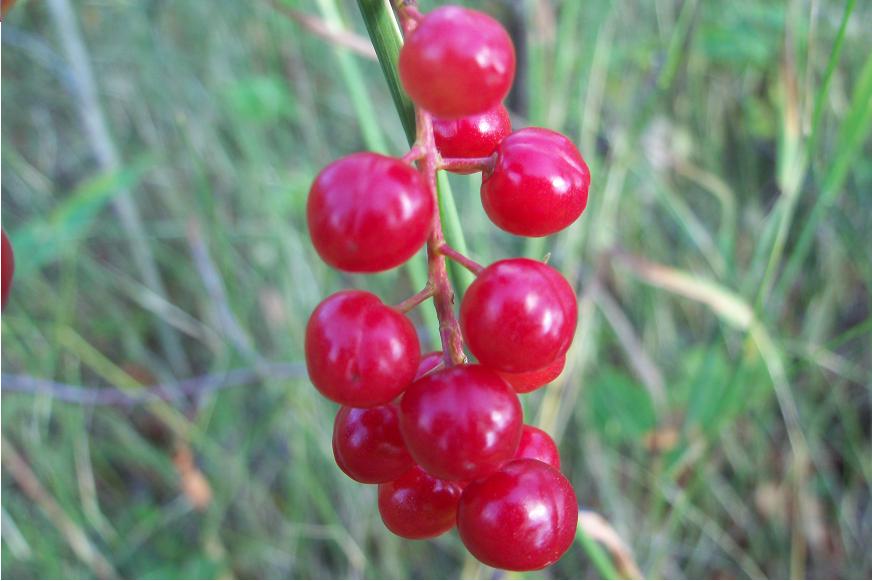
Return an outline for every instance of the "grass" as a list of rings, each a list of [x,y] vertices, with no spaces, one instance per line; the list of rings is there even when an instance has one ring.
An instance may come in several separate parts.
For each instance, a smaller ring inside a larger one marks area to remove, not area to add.
[[[366,38],[367,30],[353,3],[335,1],[74,3],[75,13],[118,164],[107,168],[80,121],[80,84],[56,29],[51,3],[20,0],[3,22],[2,220],[18,256],[15,288],[2,320],[3,396],[2,551],[3,577],[91,577],[115,573],[128,577],[493,577],[499,574],[467,559],[455,533],[427,542],[404,542],[384,531],[375,508],[375,490],[341,478],[329,447],[333,405],[322,400],[293,365],[277,375],[273,363],[302,361],[302,330],[310,310],[329,292],[353,285],[397,302],[420,287],[424,263],[373,276],[338,275],[317,259],[305,232],[304,206],[308,185],[320,166],[361,148],[404,153],[407,140],[380,65],[314,33],[286,14],[295,10]],[[554,435],[583,507],[605,517],[647,577],[867,577],[871,574],[872,496],[872,237],[872,48],[862,25],[872,19],[870,4],[849,0],[713,3],[688,1],[583,3],[565,2],[477,2],[508,24],[518,43],[519,75],[509,104],[516,127],[538,123],[564,132],[577,141],[594,175],[589,207],[578,224],[549,239],[524,241],[495,230],[481,210],[474,176],[449,179],[469,254],[483,264],[508,255],[545,256],[578,286],[581,322],[566,371],[556,383],[524,399],[526,417]],[[260,378],[249,385],[130,407],[70,404],[49,395],[9,391],[19,375],[79,386],[120,388],[137,398],[144,386],[241,368]],[[564,559],[548,570],[511,578],[561,578],[622,575],[620,554],[586,530]],[[115,209],[126,191],[143,218],[143,237],[122,226]],[[145,283],[133,250],[152,256],[166,292]],[[414,312],[425,341],[432,343],[433,317]]]

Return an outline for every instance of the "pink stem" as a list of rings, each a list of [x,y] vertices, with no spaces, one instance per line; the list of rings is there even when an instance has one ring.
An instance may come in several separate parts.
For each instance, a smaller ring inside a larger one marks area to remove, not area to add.
[[[470,174],[479,172],[483,172],[487,173],[492,171],[495,161],[495,155],[478,158],[443,158],[438,168],[456,174]]]
[[[393,308],[403,313],[408,312],[428,299],[434,296],[434,288],[428,281],[428,284],[420,291],[408,298],[397,304]]]
[[[453,260],[471,272],[476,275],[480,274],[484,267],[475,261],[459,252],[446,243],[441,246],[439,250],[441,254]]]

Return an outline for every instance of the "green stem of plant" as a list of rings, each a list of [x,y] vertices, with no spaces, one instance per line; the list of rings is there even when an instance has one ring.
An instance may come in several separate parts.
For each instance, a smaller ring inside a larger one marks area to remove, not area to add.
[[[369,35],[372,42],[406,135],[411,146],[416,138],[414,105],[402,87],[397,70],[399,52],[403,42],[399,24],[391,7],[390,0],[358,0],[358,4]],[[468,254],[465,240],[457,209],[447,177],[443,172],[439,172],[437,182],[437,192],[442,224],[446,240],[450,246],[464,254]],[[472,274],[452,262],[449,266],[452,280],[460,292],[464,291],[474,278]]]

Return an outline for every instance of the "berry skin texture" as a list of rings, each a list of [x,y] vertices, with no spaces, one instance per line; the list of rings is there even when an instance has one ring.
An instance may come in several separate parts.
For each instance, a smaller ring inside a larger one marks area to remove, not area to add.
[[[504,139],[496,149],[497,156],[492,172],[484,176],[481,191],[482,204],[491,221],[501,229],[518,236],[539,237],[553,234],[572,224],[582,213],[587,205],[590,176],[588,166],[573,143],[560,133],[540,128],[526,128],[515,132]]]
[[[407,37],[399,55],[398,65],[401,82],[414,102],[437,117],[451,119],[482,113],[499,105],[507,95],[515,75],[515,51],[509,35],[500,23],[484,13],[457,6],[444,6],[425,14],[412,33]]]
[[[443,352],[439,351],[435,351],[422,355],[420,361],[416,375],[414,379],[417,380],[435,369],[436,367],[444,362]]]
[[[538,460],[547,464],[560,471],[560,462],[559,451],[553,439],[544,431],[536,427],[524,424],[519,445],[514,457],[516,459],[522,459],[524,458]]]
[[[359,482],[371,484],[387,482],[398,478],[415,465],[406,448],[399,430],[399,410],[395,403],[367,409],[352,408],[344,406],[340,408],[335,418],[332,444],[335,460],[340,469],[351,478]]]
[[[404,315],[382,303],[378,297],[365,291],[347,290],[330,295],[315,309],[306,327],[305,344],[306,363],[310,379],[316,388],[328,399],[350,407],[365,408],[388,404],[413,382],[420,358],[420,345],[413,325]]]
[[[417,463],[430,474],[439,478],[456,481],[472,480],[490,473],[512,457],[517,448],[521,433],[522,411],[519,399],[507,383],[492,371],[479,365],[459,365],[435,372],[416,381],[404,394],[401,400],[400,429],[410,453]]]
[[[433,119],[433,128],[436,147],[442,156],[448,158],[474,158],[490,156],[499,144],[511,131],[511,122],[508,112],[501,103],[497,107],[483,113],[464,117],[457,119]]]
[[[387,528],[396,535],[410,539],[422,539],[436,537],[455,527],[457,508],[462,491],[462,487],[459,483],[442,480],[429,475],[416,466],[395,480],[378,486],[378,506],[381,517]]]
[[[484,269],[466,291],[460,309],[460,325],[468,348],[481,364],[500,372],[523,373],[542,369],[564,355],[571,344],[577,323],[577,307],[575,293],[567,281],[554,269],[544,263],[524,258],[516,258],[495,262]]]
[[[533,391],[550,383],[560,375],[565,367],[566,360],[565,355],[560,357],[544,368],[533,371],[520,373],[498,372],[500,376],[510,383],[517,393],[528,393]]]
[[[381,271],[396,267],[412,257],[423,245],[431,230],[435,207],[433,197],[427,191],[420,175],[415,169],[397,159],[369,152],[351,154],[334,162],[321,171],[312,184],[307,201],[307,218],[310,235],[317,252],[326,263],[342,271],[368,273]]]
[[[478,560],[492,567],[516,571],[538,570],[554,563],[568,550],[575,536],[578,516],[578,506],[576,496],[569,481],[557,470],[537,460],[522,459],[510,462],[489,477],[469,484],[464,490],[458,509],[457,524],[460,537],[466,547]]]
[[[0,236],[2,239],[2,265],[2,308],[5,308],[11,289],[14,272],[15,264],[13,248],[4,230]]]

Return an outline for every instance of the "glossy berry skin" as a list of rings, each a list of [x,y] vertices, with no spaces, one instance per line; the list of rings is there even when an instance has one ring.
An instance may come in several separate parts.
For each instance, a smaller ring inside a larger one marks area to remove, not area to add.
[[[496,160],[492,172],[484,176],[481,188],[481,198],[484,209],[493,223],[505,231],[519,236],[540,237],[556,233],[573,223],[582,213],[587,205],[590,176],[588,166],[573,143],[560,133],[540,128],[526,128],[515,132],[504,139],[496,149]]]
[[[521,459],[508,463],[489,477],[471,483],[464,490],[458,510],[457,524],[460,537],[466,547],[478,560],[492,567],[516,571],[538,570],[556,562],[569,548],[575,536],[578,516],[577,499],[570,483],[558,470],[537,460]]]
[[[564,368],[566,359],[564,354],[544,368],[532,371],[519,373],[498,372],[500,376],[510,383],[517,393],[528,393],[533,391],[548,384],[558,377]]]
[[[15,265],[13,248],[4,230],[0,236],[2,239],[2,265],[2,307],[4,309],[11,289]]]
[[[556,270],[544,263],[524,258],[514,258],[493,263],[483,270],[467,290],[463,298],[460,311],[460,325],[468,348],[481,364],[501,372],[521,373],[538,370],[546,367],[565,354],[572,341],[577,321],[576,297],[571,286]]]
[[[439,351],[435,351],[422,355],[421,357],[415,378],[416,380],[422,377],[432,371],[438,366],[444,362],[443,352]]]
[[[332,444],[335,460],[340,469],[351,478],[359,482],[372,484],[386,482],[396,479],[412,468],[414,463],[406,448],[399,430],[399,411],[396,404],[392,403],[381,406],[365,409],[341,407],[335,417]]]
[[[560,471],[560,458],[557,446],[551,437],[541,429],[525,424],[522,429],[522,433],[518,448],[513,459],[531,459],[538,460],[547,464]]]
[[[507,95],[515,75],[515,53],[511,39],[500,23],[484,13],[457,6],[443,6],[425,14],[414,30],[407,38],[400,52],[398,65],[401,82],[414,102],[437,117],[451,119],[482,113],[499,105]]]
[[[422,539],[436,537],[455,527],[457,508],[463,487],[458,483],[441,480],[430,475],[416,466],[397,479],[391,482],[380,484],[378,488],[378,506],[381,517],[387,528],[396,535],[410,539]]]
[[[325,397],[346,406],[364,408],[386,404],[395,398],[413,381],[419,361],[420,347],[414,326],[404,315],[385,305],[374,294],[356,290],[345,290],[329,296],[315,309],[306,327],[305,344],[306,363],[310,379],[314,385]]]
[[[417,171],[400,160],[374,153],[365,152],[353,154],[335,161],[322,170],[311,185],[307,205],[307,218],[310,235],[316,250],[326,263],[338,269],[350,272],[378,272],[398,266],[408,260],[422,247],[430,232],[434,213],[434,202]]]
[[[435,372],[418,380],[404,393],[400,405],[401,413],[400,428],[409,451],[417,463],[430,474],[447,480],[466,481],[483,476],[496,469],[515,454],[520,437],[522,422],[522,409],[517,396],[506,382],[492,371],[479,365],[459,365]]]
[[[511,133],[511,122],[508,112],[501,103],[496,107],[485,112],[456,119],[444,119],[434,118],[432,123],[436,147],[444,158],[476,158],[490,156],[504,137]]]

